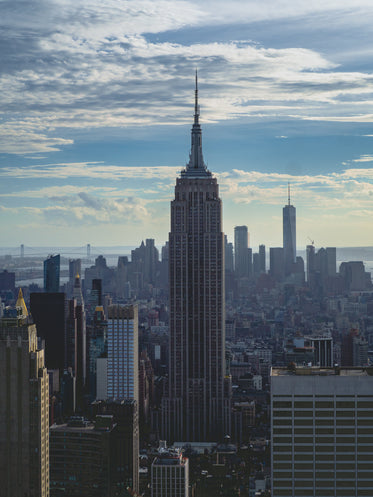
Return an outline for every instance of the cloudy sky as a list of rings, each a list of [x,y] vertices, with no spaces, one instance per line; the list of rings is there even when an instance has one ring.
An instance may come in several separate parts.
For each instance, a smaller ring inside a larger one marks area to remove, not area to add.
[[[297,245],[302,250],[311,238],[317,246],[373,246],[373,4],[371,0],[261,0],[74,0],[0,0],[0,245],[9,247],[23,243],[28,246],[137,245],[143,238],[154,238],[159,246],[168,238],[170,203],[177,174],[188,160],[194,96],[194,71],[198,67],[204,156],[209,168],[217,175],[224,207],[224,230],[231,240],[234,225],[247,224],[253,247],[282,245],[282,208],[287,200],[287,183],[291,182],[292,202],[297,208]]]

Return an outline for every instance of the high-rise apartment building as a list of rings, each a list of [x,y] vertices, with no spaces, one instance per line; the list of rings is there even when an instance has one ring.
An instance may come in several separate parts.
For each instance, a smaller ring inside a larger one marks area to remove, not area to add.
[[[373,495],[373,482],[372,478],[373,462],[373,377],[369,368],[337,368],[298,367],[294,368],[273,368],[271,375],[272,492],[273,497],[297,497],[301,496],[318,497],[356,497]]]
[[[109,399],[135,399],[138,403],[138,310],[137,306],[132,306],[111,305],[108,311],[108,327],[107,331],[108,349],[107,376],[107,395]]]
[[[49,497],[49,383],[47,370],[44,364],[44,349],[39,349],[36,326],[31,324],[23,297],[20,290],[15,309],[5,309],[4,315],[0,321],[0,466],[1,497]]]
[[[170,323],[170,338],[168,391],[162,402],[162,437],[170,441],[180,440],[191,441],[218,440],[230,431],[230,378],[226,377],[225,358],[224,237],[222,230],[222,207],[216,179],[205,166],[202,153],[202,134],[199,122],[198,90],[196,79],[194,122],[191,135],[191,152],[189,162],[176,181],[175,198],[171,203],[171,229],[169,237]]]
[[[286,276],[290,275],[293,271],[293,265],[296,261],[296,210],[294,206],[290,202],[290,185],[288,191],[288,204],[283,207],[283,245],[284,253],[285,275]]]
[[[60,254],[53,256],[49,256],[44,262],[44,291],[48,293],[55,293],[59,292],[60,280]]]
[[[184,457],[179,449],[173,449],[161,448],[158,455],[154,460],[151,467],[151,497],[189,497],[189,464],[188,459]]]
[[[249,274],[249,263],[248,242],[249,238],[247,226],[236,226],[234,229],[234,252],[235,272],[237,277],[247,277]]]

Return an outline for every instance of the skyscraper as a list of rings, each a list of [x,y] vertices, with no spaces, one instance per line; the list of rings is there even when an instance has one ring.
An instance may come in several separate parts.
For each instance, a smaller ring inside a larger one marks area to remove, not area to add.
[[[49,256],[44,262],[44,291],[48,293],[55,293],[59,292],[60,280],[60,254],[53,256]]]
[[[29,319],[27,309],[20,289],[15,309],[6,309],[3,317],[0,321],[0,466],[1,497],[49,497],[49,413],[48,409],[49,393],[49,383],[47,371],[44,362],[44,349],[39,349],[36,326]]]
[[[235,226],[234,230],[234,234],[235,266],[236,277],[247,277],[249,274],[249,263],[248,240],[248,231],[247,226]]]
[[[295,207],[291,205],[290,200],[290,185],[288,185],[288,205],[283,206],[283,245],[284,253],[285,275],[286,276],[290,275],[293,271],[293,265],[296,261],[296,211]]]
[[[109,399],[135,399],[138,403],[138,310],[137,306],[126,306],[114,305],[109,307],[108,316],[108,342],[107,393]]]
[[[162,436],[170,441],[179,440],[191,441],[218,440],[230,431],[230,378],[225,376],[225,328],[224,283],[224,235],[222,231],[222,208],[217,181],[203,162],[201,127],[199,123],[198,88],[196,76],[194,124],[191,133],[191,150],[189,162],[176,181],[175,198],[171,203],[171,228],[169,240],[170,304],[170,356],[168,392],[162,403]]]
[[[372,396],[373,379],[369,368],[336,368],[298,367],[294,368],[271,368],[271,437],[272,467],[272,497],[322,496],[339,497],[373,496],[373,483],[372,478],[373,462],[372,429],[373,425]]]

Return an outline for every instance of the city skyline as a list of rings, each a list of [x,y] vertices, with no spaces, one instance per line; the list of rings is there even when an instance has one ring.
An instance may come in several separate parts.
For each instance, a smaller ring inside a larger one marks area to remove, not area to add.
[[[12,2],[2,2],[2,73],[0,77],[2,124],[0,131],[0,200],[2,245],[102,245],[102,239],[110,245],[134,245],[147,236],[162,244],[167,238],[174,177],[187,164],[194,70],[198,67],[206,156],[218,181],[224,205],[224,228],[231,242],[235,225],[247,225],[253,245],[282,246],[281,209],[286,201],[288,181],[292,184],[292,200],[298,214],[297,247],[305,248],[311,238],[317,246],[371,246],[371,215],[373,204],[373,111],[370,37],[373,9],[369,2],[360,0],[352,8],[348,2],[276,2],[234,2],[228,6],[223,2],[166,1],[116,2],[109,0],[102,6],[95,2],[77,7],[73,2],[49,2],[47,8],[38,0],[19,11]]]

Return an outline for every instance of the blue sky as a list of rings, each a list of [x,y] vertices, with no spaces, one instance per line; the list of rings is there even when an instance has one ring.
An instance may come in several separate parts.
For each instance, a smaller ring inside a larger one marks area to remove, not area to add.
[[[26,245],[30,246],[137,245],[144,238],[154,238],[159,246],[168,238],[170,205],[176,176],[188,160],[193,112],[194,71],[198,67],[204,156],[210,170],[217,175],[224,207],[224,230],[232,241],[233,226],[247,224],[254,249],[261,243],[274,247],[282,244],[282,207],[287,199],[287,182],[292,184],[292,202],[297,208],[297,247],[302,250],[311,238],[317,246],[373,246],[373,47],[372,42],[373,2],[337,0],[293,1],[283,0],[243,1],[107,0],[102,1],[0,0],[0,245],[5,246]]]

